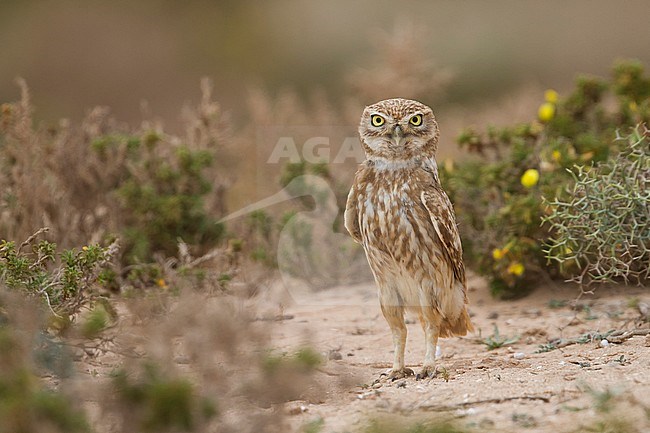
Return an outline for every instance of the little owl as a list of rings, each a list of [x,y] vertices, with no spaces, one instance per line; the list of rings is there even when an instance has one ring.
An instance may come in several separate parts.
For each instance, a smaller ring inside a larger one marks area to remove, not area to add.
[[[345,216],[345,226],[354,240],[363,245],[370,266],[377,284],[381,309],[392,331],[394,348],[394,362],[389,377],[394,379],[412,375],[413,371],[405,367],[404,354],[407,332],[404,319],[405,310],[417,313],[425,334],[426,351],[423,367],[417,377],[434,377],[437,337],[461,336],[474,330],[468,314],[465,268],[462,259],[462,247],[451,202],[440,185],[435,158],[439,134],[438,126],[431,108],[415,101],[402,99],[388,99],[366,107],[361,118],[359,129],[362,144],[367,158],[357,171],[347,201]]]

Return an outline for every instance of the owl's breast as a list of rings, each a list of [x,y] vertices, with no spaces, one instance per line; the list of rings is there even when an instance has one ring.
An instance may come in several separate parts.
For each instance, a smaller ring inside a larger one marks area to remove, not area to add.
[[[375,177],[375,181],[359,185],[358,207],[359,225],[365,248],[372,267],[391,266],[398,265],[406,268],[421,267],[432,258],[436,248],[434,231],[428,212],[421,202],[420,197],[422,189],[417,183],[409,182],[410,177],[390,174]]]

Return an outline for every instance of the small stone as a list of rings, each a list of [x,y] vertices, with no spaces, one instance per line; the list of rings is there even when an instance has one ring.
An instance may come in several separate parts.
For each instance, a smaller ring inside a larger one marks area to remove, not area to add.
[[[294,407],[293,407],[289,409],[288,413],[290,414],[288,415],[298,415],[302,413],[307,412],[308,408],[306,406],[302,405]]]
[[[608,340],[606,339],[602,339],[599,344],[600,346],[604,348],[609,346],[610,344]]]
[[[336,350],[330,350],[328,354],[328,359],[331,360],[341,360],[342,358],[340,351]]]
[[[525,311],[525,314],[536,317],[538,317],[542,315],[542,311],[541,310],[536,308],[532,308]]]
[[[407,385],[405,380],[403,380],[399,382],[396,384],[397,389],[398,388],[406,388],[406,384]]]
[[[372,388],[374,389],[378,389],[382,387],[384,385],[380,382],[376,382],[372,384]]]
[[[517,352],[513,354],[513,358],[519,360],[520,360],[526,357],[525,353],[521,352]]]
[[[487,317],[488,319],[493,320],[497,319],[499,316],[498,312],[494,311],[495,312],[491,312]]]

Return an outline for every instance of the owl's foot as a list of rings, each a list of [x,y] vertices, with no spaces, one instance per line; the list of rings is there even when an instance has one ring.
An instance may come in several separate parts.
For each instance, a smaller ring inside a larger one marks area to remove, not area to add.
[[[436,369],[435,365],[424,365],[422,369],[416,376],[416,380],[420,380],[428,378],[434,378],[436,374]]]
[[[412,369],[405,367],[401,369],[391,369],[388,373],[384,373],[380,374],[380,378],[386,376],[389,380],[393,381],[416,375]]]

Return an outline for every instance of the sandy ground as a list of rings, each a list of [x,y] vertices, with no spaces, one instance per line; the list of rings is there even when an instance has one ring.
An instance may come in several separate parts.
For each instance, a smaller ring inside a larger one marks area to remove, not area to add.
[[[459,426],[473,428],[477,431],[502,431],[559,432],[582,431],[598,422],[622,418],[641,431],[650,431],[650,424],[643,408],[650,408],[650,337],[637,335],[618,343],[602,344],[598,339],[539,353],[540,346],[557,340],[575,338],[587,333],[605,333],[612,330],[627,330],[648,327],[648,323],[642,320],[637,303],[650,303],[650,293],[634,288],[600,288],[595,296],[582,297],[575,306],[576,293],[573,287],[542,287],[524,299],[506,302],[491,299],[484,281],[473,277],[470,281],[470,310],[477,332],[467,337],[440,340],[439,371],[447,371],[432,379],[417,381],[414,377],[396,381],[377,380],[390,366],[392,351],[390,331],[380,312],[373,283],[336,288],[303,297],[283,311],[287,318],[275,326],[273,344],[282,350],[290,351],[307,344],[330,358],[317,372],[317,388],[308,393],[319,397],[287,403],[286,409],[292,425],[298,430],[309,423],[320,420],[323,432],[342,432],[362,430],[370,418],[387,417],[412,423],[416,420],[442,416],[455,418]],[[423,333],[417,320],[409,318],[406,365],[417,370],[424,356]],[[481,341],[494,334],[495,325],[502,337],[518,338],[516,342],[492,351]],[[607,412],[597,405],[608,393],[614,395],[615,411]]]

